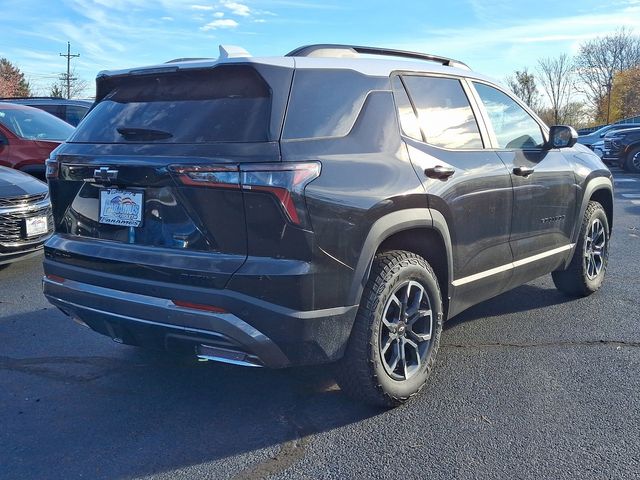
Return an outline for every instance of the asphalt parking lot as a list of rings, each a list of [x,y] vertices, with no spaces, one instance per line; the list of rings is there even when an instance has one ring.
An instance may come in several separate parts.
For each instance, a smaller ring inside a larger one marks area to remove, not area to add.
[[[607,279],[601,291],[586,299],[572,300],[555,291],[549,275],[468,310],[446,325],[436,368],[424,393],[406,406],[387,412],[352,403],[333,383],[327,367],[281,371],[242,368],[164,356],[119,345],[76,324],[48,304],[40,292],[41,261],[38,257],[0,270],[0,479],[190,478],[233,479],[276,478],[551,478],[640,478],[640,177],[616,171],[615,221]]]

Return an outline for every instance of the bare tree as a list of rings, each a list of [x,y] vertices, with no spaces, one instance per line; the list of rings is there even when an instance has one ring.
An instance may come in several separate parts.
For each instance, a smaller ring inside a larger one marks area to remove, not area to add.
[[[571,96],[574,89],[573,66],[571,59],[567,54],[563,54],[555,58],[543,58],[538,61],[538,71],[541,84],[550,102],[552,116],[554,124],[560,124],[564,122]]]
[[[540,108],[540,103],[539,92],[536,84],[536,80],[534,74],[529,72],[526,67],[521,71],[516,70],[513,75],[508,76],[505,80],[510,89],[534,111],[538,111]]]
[[[78,78],[76,76],[74,71],[73,75],[76,79],[71,82],[70,87],[70,98],[79,98],[86,97],[89,84],[86,79]]]
[[[58,83],[54,83],[51,87],[49,95],[50,97],[59,98],[64,98],[64,95],[63,90],[59,84]]]
[[[623,27],[613,34],[587,41],[581,44],[580,48],[575,60],[577,74],[581,80],[580,91],[584,93],[590,104],[596,111],[596,117],[605,118],[607,112],[602,111],[603,105],[607,105],[607,110],[609,102],[607,98],[611,92],[614,77],[616,73],[640,65],[640,37],[628,29]]]
[[[69,79],[69,98],[81,98],[86,96],[89,83],[85,80],[78,77],[75,70],[73,70]],[[56,83],[51,85],[51,92],[50,96],[55,96],[60,95],[60,97],[65,97],[67,85],[65,76],[65,78]]]
[[[30,96],[30,86],[20,69],[5,58],[0,58],[0,97],[7,97]]]

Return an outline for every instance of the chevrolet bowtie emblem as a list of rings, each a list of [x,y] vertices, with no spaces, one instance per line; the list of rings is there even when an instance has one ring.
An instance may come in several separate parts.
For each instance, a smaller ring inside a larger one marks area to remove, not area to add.
[[[110,169],[107,167],[101,167],[94,170],[93,176],[96,181],[101,182],[112,182],[116,180],[118,175],[118,170]]]

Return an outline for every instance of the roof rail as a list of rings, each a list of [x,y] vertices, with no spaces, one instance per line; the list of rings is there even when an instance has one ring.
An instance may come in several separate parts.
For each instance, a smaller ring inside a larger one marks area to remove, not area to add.
[[[355,54],[365,54],[408,58],[436,62],[446,66],[470,69],[465,63],[451,58],[417,52],[375,47],[335,44],[314,44],[300,47],[288,53],[286,56],[291,57],[306,57],[313,56],[320,57],[343,56],[355,56]]]
[[[49,99],[64,100],[68,100],[65,98],[60,97],[44,96],[18,96],[16,97],[0,97],[0,100],[21,100],[42,99]]]

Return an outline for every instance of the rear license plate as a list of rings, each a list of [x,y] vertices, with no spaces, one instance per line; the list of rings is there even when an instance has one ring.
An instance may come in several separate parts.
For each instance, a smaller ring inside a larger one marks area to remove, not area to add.
[[[35,216],[37,217],[26,218],[25,220],[26,234],[27,238],[38,236],[48,233],[48,225],[47,216]]]
[[[99,219],[100,223],[120,226],[139,227],[142,223],[142,215],[144,203],[144,191],[125,190],[109,188],[100,190]]]

